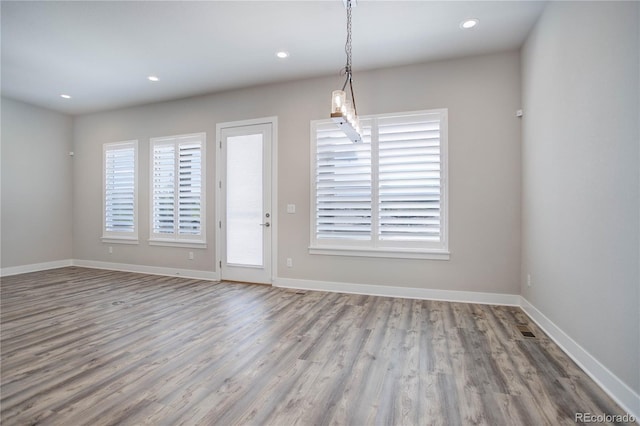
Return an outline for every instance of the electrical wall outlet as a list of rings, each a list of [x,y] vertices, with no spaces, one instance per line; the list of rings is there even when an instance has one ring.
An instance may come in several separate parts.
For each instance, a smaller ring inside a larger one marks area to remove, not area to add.
[[[527,274],[527,286],[531,288],[532,282],[531,274]]]
[[[108,249],[109,254],[112,254],[113,252],[113,247],[111,246],[109,246]]]
[[[194,252],[190,252],[192,251],[188,252],[188,259],[190,260],[194,260]]]
[[[293,263],[292,258],[287,258],[286,261],[286,266],[290,268],[293,267]]]

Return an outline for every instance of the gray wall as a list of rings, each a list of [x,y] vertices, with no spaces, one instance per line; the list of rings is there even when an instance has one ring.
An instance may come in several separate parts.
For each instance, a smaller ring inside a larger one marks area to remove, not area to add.
[[[639,4],[635,2],[553,2],[548,5],[522,51],[524,120],[523,127],[523,230],[522,294],[545,315],[634,390],[640,392],[639,231],[639,61]],[[528,272],[533,280],[530,287],[525,283]]]
[[[520,122],[514,115],[520,104],[520,60],[518,52],[505,53],[358,73],[354,77],[359,110],[362,115],[434,108],[449,108],[450,247],[452,260],[441,261],[356,258],[309,255],[309,121],[327,117],[331,91],[342,83],[339,76],[271,85],[78,117],[75,121],[74,200],[74,259],[215,271],[214,187],[211,183],[215,175],[215,157],[214,140],[216,123],[276,115],[279,119],[278,254],[279,277],[329,281],[515,294],[519,292],[520,256]],[[207,198],[207,250],[147,246],[149,227],[149,137],[191,132],[207,132],[207,174],[209,182]],[[140,234],[140,244],[136,246],[114,245],[114,254],[108,254],[108,245],[101,243],[101,147],[103,143],[138,138],[140,153]],[[297,214],[285,214],[287,204],[297,204]],[[293,258],[294,268],[284,266],[287,256]],[[187,260],[188,251],[195,251],[195,260]]]
[[[1,98],[2,130],[1,189],[2,193],[1,214],[1,268],[72,259],[72,158],[68,155],[72,145],[72,117],[9,99]]]

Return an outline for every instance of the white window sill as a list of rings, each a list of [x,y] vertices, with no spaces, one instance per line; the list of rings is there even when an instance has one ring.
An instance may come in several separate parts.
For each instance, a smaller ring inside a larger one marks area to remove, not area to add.
[[[103,243],[112,244],[123,244],[138,245],[140,241],[136,238],[126,237],[124,237],[104,236],[100,239]]]
[[[207,249],[207,243],[203,241],[189,240],[179,240],[157,239],[149,239],[148,242],[150,246],[162,246],[177,247],[188,248]]]
[[[374,248],[352,247],[309,247],[309,253],[315,255],[351,256],[363,257],[382,258],[420,259],[437,260],[450,260],[450,254],[448,250],[426,249],[412,249],[390,248]]]

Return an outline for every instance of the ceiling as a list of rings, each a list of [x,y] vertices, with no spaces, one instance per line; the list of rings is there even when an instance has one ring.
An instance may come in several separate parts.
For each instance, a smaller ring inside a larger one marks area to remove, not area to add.
[[[337,74],[345,64],[346,12],[341,0],[309,1],[4,1],[0,3],[1,25],[1,89],[4,96],[70,114],[81,114],[287,80]],[[389,1],[360,0],[353,10],[353,71],[357,82],[357,71],[515,49],[521,45],[543,9],[544,1]],[[470,30],[460,29],[461,20],[472,17],[479,20],[477,27]],[[286,49],[291,55],[286,59],[277,59],[275,52]],[[158,83],[147,80],[149,75],[158,75]],[[62,99],[60,94],[68,94],[72,99]]]

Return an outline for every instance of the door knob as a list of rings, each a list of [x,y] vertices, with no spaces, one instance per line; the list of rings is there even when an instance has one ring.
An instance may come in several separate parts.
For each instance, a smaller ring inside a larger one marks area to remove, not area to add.
[[[260,226],[270,227],[270,223],[268,222],[260,224]]]

